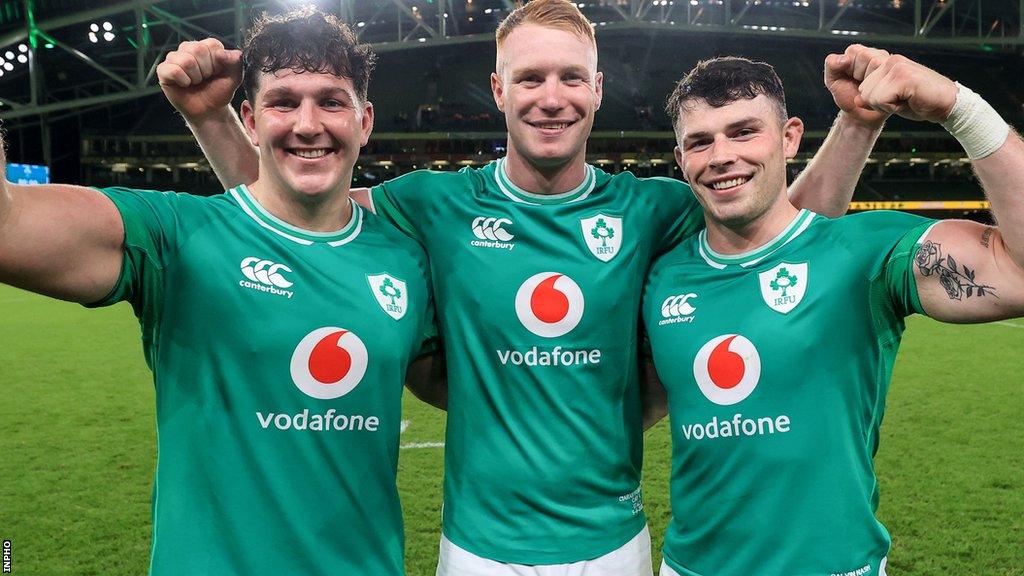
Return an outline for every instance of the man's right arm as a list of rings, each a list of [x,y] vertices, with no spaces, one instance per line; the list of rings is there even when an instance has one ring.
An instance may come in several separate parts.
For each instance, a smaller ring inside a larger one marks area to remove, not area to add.
[[[242,79],[241,51],[226,49],[220,41],[210,38],[197,42],[183,42],[177,50],[170,52],[156,70],[162,90],[170,102],[183,116],[221,183],[226,189],[242,184],[250,184],[258,178],[259,155],[246,133],[238,116],[231,107],[231,100]]]
[[[6,158],[0,142],[0,282],[61,299],[84,303],[94,303],[106,296],[114,287],[120,274],[123,258],[124,226],[119,212],[111,200],[96,190],[84,187],[65,185],[16,185],[6,182]]]

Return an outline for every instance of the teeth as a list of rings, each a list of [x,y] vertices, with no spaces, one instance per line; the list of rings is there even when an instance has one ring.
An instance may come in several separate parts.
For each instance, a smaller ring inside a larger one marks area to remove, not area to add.
[[[716,190],[720,190],[730,188],[741,184],[747,181],[747,178],[741,178],[737,178],[726,181],[718,182],[713,184],[712,188]]]
[[[558,123],[556,124],[541,124],[537,125],[539,128],[546,129],[558,130],[567,128],[569,124],[567,123]]]
[[[328,151],[327,149],[317,149],[313,150],[294,150],[294,153],[299,156],[305,158],[313,159],[322,157],[326,155]]]

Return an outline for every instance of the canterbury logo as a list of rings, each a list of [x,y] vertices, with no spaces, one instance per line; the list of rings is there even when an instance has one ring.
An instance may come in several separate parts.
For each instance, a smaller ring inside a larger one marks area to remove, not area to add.
[[[293,283],[284,277],[282,273],[292,273],[292,271],[288,266],[271,261],[254,257],[247,257],[241,261],[240,268],[243,275],[250,280],[266,286],[271,286],[284,289],[292,287]]]
[[[506,218],[484,217],[476,217],[472,223],[472,230],[474,235],[481,240],[490,240],[494,241],[507,242],[513,239],[514,235],[505,230],[503,226],[512,224],[511,220]]]
[[[687,316],[692,314],[696,311],[695,307],[688,303],[689,298],[696,298],[697,294],[693,293],[689,293],[684,295],[671,296],[665,299],[661,307],[661,313],[664,318],[670,318],[682,316]]]

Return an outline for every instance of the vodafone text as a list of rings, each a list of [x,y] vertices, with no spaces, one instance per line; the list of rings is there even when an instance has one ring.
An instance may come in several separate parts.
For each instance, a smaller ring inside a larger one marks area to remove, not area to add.
[[[534,346],[525,351],[513,350],[496,350],[499,361],[504,365],[547,366],[567,366],[593,364],[599,364],[601,360],[601,351],[597,349],[588,350],[584,349],[578,350],[564,349],[558,345],[548,351]]]
[[[380,422],[378,416],[351,415],[337,414],[336,409],[329,409],[323,414],[310,414],[308,409],[304,409],[301,413],[294,414],[257,412],[256,415],[262,428],[267,430],[272,426],[280,430],[345,431],[360,431],[377,432]]]
[[[790,432],[791,419],[786,415],[770,417],[744,418],[741,413],[737,413],[730,419],[724,419],[720,421],[717,416],[706,423],[683,424],[680,429],[687,440],[695,440],[725,438],[737,436],[762,436]]]

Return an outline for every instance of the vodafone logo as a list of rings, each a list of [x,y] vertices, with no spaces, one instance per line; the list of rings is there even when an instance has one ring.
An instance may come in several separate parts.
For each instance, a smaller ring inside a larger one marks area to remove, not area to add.
[[[309,396],[320,399],[333,399],[345,395],[357,386],[366,372],[368,361],[367,349],[362,341],[353,332],[337,327],[323,327],[310,332],[300,341],[292,355],[290,366],[291,376],[295,384],[301,391]]]
[[[705,344],[698,352],[694,361],[693,369],[694,377],[702,393],[712,402],[719,405],[733,405],[747,398],[758,384],[761,370],[761,362],[756,348],[747,338],[736,334],[726,334],[715,338]]]
[[[558,337],[568,333],[577,326],[582,317],[584,309],[584,299],[581,289],[569,276],[556,272],[544,272],[531,276],[520,286],[515,299],[515,310],[520,321],[531,333],[548,338]]]

